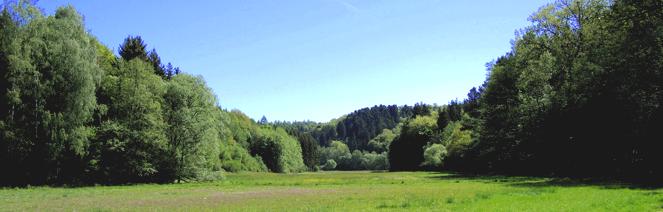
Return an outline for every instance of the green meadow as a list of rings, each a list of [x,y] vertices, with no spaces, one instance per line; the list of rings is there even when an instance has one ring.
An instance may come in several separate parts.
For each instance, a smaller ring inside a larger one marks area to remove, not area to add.
[[[294,174],[254,173],[238,173],[225,175],[225,179],[211,182],[200,182],[169,184],[152,184],[117,186],[99,186],[70,188],[54,187],[4,188],[0,190],[0,210],[5,211],[160,211],[293,211],[368,211],[377,210],[400,211],[411,210],[420,211],[663,211],[663,188],[646,188],[616,183],[597,183],[565,179],[489,176],[476,177],[434,172],[379,172],[357,171],[353,172],[314,172]]]

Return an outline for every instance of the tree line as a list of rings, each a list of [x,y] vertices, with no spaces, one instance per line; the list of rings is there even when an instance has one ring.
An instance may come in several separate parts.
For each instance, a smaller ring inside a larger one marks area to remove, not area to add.
[[[612,178],[653,183],[663,177],[663,157],[660,153],[663,121],[663,2],[654,0],[559,0],[543,7],[530,17],[531,25],[519,31],[509,52],[488,64],[488,76],[480,86],[471,89],[465,99],[440,106],[418,103],[413,106],[380,105],[361,109],[325,123],[309,122],[268,122],[264,116],[258,123],[237,110],[228,111],[218,106],[218,101],[202,77],[188,75],[169,63],[164,65],[155,49],[149,50],[140,36],[129,36],[119,48],[118,56],[86,32],[80,15],[71,7],[59,8],[53,16],[45,16],[29,3],[23,1],[3,5],[0,24],[0,165],[7,173],[0,176],[1,185],[164,182],[216,179],[225,171],[255,171],[296,172],[308,170],[450,170],[471,173],[488,173],[553,176]]]
[[[303,151],[305,161],[311,161],[306,165],[312,170],[362,170],[366,169],[375,170],[385,170],[389,168],[387,156],[387,148],[389,141],[384,140],[394,129],[398,127],[401,122],[425,111],[430,110],[430,106],[422,103],[418,103],[413,106],[379,105],[360,109],[326,123],[320,123],[308,121],[296,122],[275,121],[269,124],[286,129],[289,133],[300,140],[302,147],[308,146],[308,150]]]
[[[113,184],[151,182],[166,182],[213,179],[219,178],[223,171],[257,171],[296,172],[305,170],[299,143],[281,128],[261,126],[240,112],[221,109],[215,96],[202,78],[184,73],[170,64],[163,65],[156,50],[148,51],[141,36],[128,36],[119,47],[118,56],[87,32],[81,16],[70,6],[59,8],[54,15],[45,16],[28,1],[3,3],[0,26],[0,165],[3,171],[0,180],[1,185],[86,184],[94,183]]]
[[[362,150],[366,150],[367,146],[367,142],[378,134],[384,129],[390,129],[395,127],[401,120],[401,114],[409,114],[402,111],[412,111],[411,107],[406,105],[401,107],[394,105],[378,105],[371,107],[363,108],[326,123],[320,123],[309,121],[294,122],[278,121],[273,122],[274,125],[302,133],[310,134],[321,146],[329,146],[333,140],[342,140],[353,150],[357,149]]]
[[[391,170],[451,170],[472,173],[489,173],[554,176],[609,178],[643,182],[654,182],[663,177],[663,167],[658,164],[663,158],[660,153],[663,121],[663,24],[663,2],[654,0],[560,0],[543,7],[529,18],[532,24],[518,32],[510,52],[488,64],[488,76],[483,84],[470,90],[466,99],[439,106],[419,104],[414,107],[399,107],[399,119],[384,119],[379,116],[365,115],[370,109],[364,109],[326,124],[295,124],[301,131],[315,134],[322,131],[329,132],[329,136],[323,136],[320,167],[338,167],[338,160],[346,161],[354,155],[351,150],[389,153],[387,166]],[[357,167],[361,160],[354,160],[354,164],[340,168]],[[337,131],[329,130],[335,126]]]
[[[663,119],[663,91],[663,1],[645,1],[561,0],[543,7],[530,18],[532,25],[518,32],[510,52],[489,64],[487,80],[477,89],[473,89],[463,103],[453,102],[437,113],[429,116],[419,116],[405,122],[400,136],[391,143],[390,159],[392,171],[430,168],[445,169],[475,173],[492,173],[555,176],[613,178],[644,182],[659,182],[663,174],[661,147]],[[415,158],[407,158],[412,155],[422,155]]]

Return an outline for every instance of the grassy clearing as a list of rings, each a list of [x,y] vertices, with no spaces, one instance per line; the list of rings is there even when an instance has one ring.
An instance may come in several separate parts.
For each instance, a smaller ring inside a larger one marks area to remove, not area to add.
[[[42,187],[0,190],[0,210],[7,211],[35,210],[39,211],[48,210],[120,211],[125,210],[236,210],[246,211],[265,210],[273,211],[298,210],[329,211],[388,210],[485,211],[663,211],[663,189],[634,188],[618,184],[594,184],[568,180],[515,177],[465,177],[435,172],[320,172],[295,174],[251,173],[228,174],[225,180],[213,182],[160,185],[104,186],[76,188],[56,188]]]

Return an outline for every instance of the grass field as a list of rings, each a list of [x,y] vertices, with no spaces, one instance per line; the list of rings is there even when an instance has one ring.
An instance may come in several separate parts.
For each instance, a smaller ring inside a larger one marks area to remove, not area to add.
[[[158,185],[104,186],[73,188],[60,188],[40,187],[0,190],[0,211],[34,211],[55,210],[74,211],[161,210],[195,210],[284,211],[288,210],[323,211],[408,210],[421,211],[590,211],[663,211],[663,189],[638,188],[617,184],[593,184],[569,180],[515,177],[465,177],[448,174],[431,172],[319,172],[294,174],[251,173],[228,174],[225,180],[213,182]]]

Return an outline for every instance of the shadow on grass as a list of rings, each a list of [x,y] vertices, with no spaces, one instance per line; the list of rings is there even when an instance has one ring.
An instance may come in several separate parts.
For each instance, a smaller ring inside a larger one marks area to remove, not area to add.
[[[551,178],[527,176],[515,176],[493,175],[478,175],[455,173],[444,173],[442,172],[437,175],[429,177],[435,179],[455,181],[471,181],[489,183],[497,183],[517,187],[537,188],[550,187],[579,187],[590,186],[599,187],[605,189],[625,189],[650,190],[654,190],[663,188],[663,182],[659,183],[636,183],[611,180],[607,180],[587,178]]]

